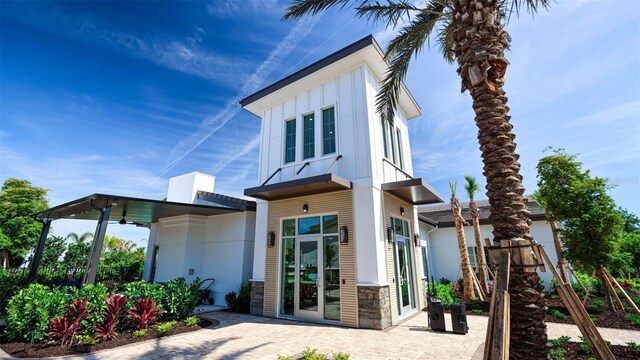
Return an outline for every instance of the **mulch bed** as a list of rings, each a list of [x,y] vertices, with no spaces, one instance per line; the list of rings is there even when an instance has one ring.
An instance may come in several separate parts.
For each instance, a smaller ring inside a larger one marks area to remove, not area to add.
[[[64,347],[54,343],[50,344],[44,343],[40,344],[5,342],[3,337],[0,337],[0,348],[8,354],[14,357],[19,358],[34,357],[32,358],[83,354],[106,349],[110,349],[129,344],[193,331],[219,324],[219,322],[202,319],[197,325],[189,326],[180,321],[167,333],[161,334],[156,330],[154,325],[144,336],[137,337],[132,334],[121,333],[114,339],[109,341],[97,343],[93,345],[74,345],[70,347]]]
[[[562,348],[568,351],[563,357],[567,360],[575,360],[582,359],[586,360],[593,357],[593,355],[582,352],[581,349],[580,343],[576,342],[567,342]],[[617,360],[628,359],[636,360],[640,358],[640,352],[635,351],[632,347],[623,345],[611,345],[610,349]]]
[[[640,325],[636,325],[626,318],[627,312],[617,311],[619,312],[612,312],[607,307],[602,314],[597,314],[594,322],[597,327],[631,330],[636,330],[640,331]],[[553,299],[547,296],[547,308],[557,310],[568,316],[564,319],[559,319],[547,312],[544,322],[572,324],[576,324],[564,305],[561,299]],[[489,311],[490,303],[485,301],[466,305],[466,314],[469,315],[489,316]],[[472,307],[475,308],[481,307],[483,312],[473,312]],[[589,300],[586,305],[590,304]]]

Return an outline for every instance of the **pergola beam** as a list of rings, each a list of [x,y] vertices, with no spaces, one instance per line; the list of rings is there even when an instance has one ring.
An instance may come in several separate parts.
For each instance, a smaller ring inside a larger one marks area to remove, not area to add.
[[[41,261],[46,240],[48,236],[49,231],[52,220],[48,217],[43,219],[43,225],[37,247],[30,265],[30,269],[27,281],[27,283],[31,283],[37,276],[39,266]]]
[[[83,284],[94,284],[95,282],[97,271],[105,236],[108,223],[111,211],[111,205],[110,203],[105,207],[99,209],[101,213],[97,224],[87,265],[83,279]]]

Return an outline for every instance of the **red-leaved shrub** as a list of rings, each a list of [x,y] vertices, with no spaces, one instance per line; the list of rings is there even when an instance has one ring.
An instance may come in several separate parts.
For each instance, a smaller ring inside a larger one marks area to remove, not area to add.
[[[95,328],[96,333],[96,337],[102,339],[103,341],[113,339],[117,334],[116,330],[118,325],[118,321],[120,317],[120,312],[126,302],[126,297],[112,292],[109,296],[105,297],[105,302],[107,309],[103,311],[104,319],[101,325]]]
[[[61,343],[61,346],[70,345],[72,344],[81,321],[87,316],[87,299],[80,300],[76,298],[72,303],[66,304],[67,311],[64,317],[50,318],[51,327],[48,332],[49,336],[55,339],[60,339]]]
[[[157,316],[161,314],[160,307],[155,305],[155,300],[148,298],[143,298],[138,300],[133,306],[133,309],[128,311],[128,313],[131,317],[132,321],[132,324],[137,330],[146,329],[152,324],[155,323]]]

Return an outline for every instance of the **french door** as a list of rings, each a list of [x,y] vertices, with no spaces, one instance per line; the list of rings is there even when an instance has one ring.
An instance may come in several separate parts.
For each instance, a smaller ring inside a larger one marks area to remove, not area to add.
[[[415,285],[413,271],[413,259],[411,255],[411,239],[409,235],[408,222],[399,219],[391,218],[395,233],[395,238],[394,255],[397,284],[397,289],[398,307],[400,316],[407,315],[415,309]]]
[[[296,237],[295,295],[294,297],[295,309],[294,317],[309,320],[319,321],[324,318],[323,261],[323,249],[321,237]]]

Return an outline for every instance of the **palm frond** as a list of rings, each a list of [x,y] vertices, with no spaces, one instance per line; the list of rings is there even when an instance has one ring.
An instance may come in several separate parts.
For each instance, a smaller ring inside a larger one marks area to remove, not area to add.
[[[455,180],[450,180],[449,183],[449,185],[451,193],[452,198],[454,198],[456,195],[456,190],[457,184]]]
[[[432,2],[419,12],[409,25],[402,28],[397,36],[389,42],[385,55],[385,60],[389,61],[389,67],[376,100],[376,108],[383,121],[393,122],[393,116],[394,112],[397,107],[402,84],[407,72],[412,57],[420,53],[436,26],[446,15],[445,11],[448,7],[447,2]]]
[[[455,37],[453,23],[449,16],[444,16],[442,22],[442,26],[437,32],[437,42],[439,46],[441,53],[446,61],[450,64],[453,64],[455,60],[455,46],[456,42]]]
[[[386,4],[383,4],[378,1],[373,1],[362,5],[356,8],[358,17],[366,18],[370,22],[386,22],[385,27],[396,27],[401,19],[409,19],[412,11],[420,11],[420,9],[406,0],[400,0],[396,1],[390,0],[386,0]]]
[[[363,0],[292,0],[290,6],[285,10],[285,14],[283,16],[283,20],[295,20],[309,14],[314,15],[324,10],[326,10],[339,4],[342,9],[350,3],[354,3],[360,6],[365,5],[369,1]]]
[[[507,21],[509,20],[512,13],[515,13],[518,17],[523,7],[533,16],[537,13],[540,7],[547,9],[550,7],[552,0],[503,0],[499,2],[499,7],[504,11],[507,16]]]
[[[479,191],[480,191],[480,187],[478,181],[477,183],[476,178],[469,175],[464,175],[465,183],[465,189],[470,200],[471,201],[475,200],[474,199],[474,194]]]

